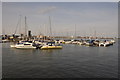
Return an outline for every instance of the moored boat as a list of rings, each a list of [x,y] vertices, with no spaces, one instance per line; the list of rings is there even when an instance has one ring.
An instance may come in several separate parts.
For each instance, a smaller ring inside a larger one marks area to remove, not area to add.
[[[20,41],[22,42],[18,42],[18,43],[14,45],[10,45],[10,47],[20,49],[33,49],[37,48],[35,44],[31,41]]]
[[[88,46],[94,46],[94,42],[93,44],[94,40],[86,40],[85,45]]]
[[[55,44],[55,42],[48,42],[42,46],[41,49],[62,49],[62,46],[58,44]]]
[[[65,44],[71,44],[73,42],[70,40],[65,40]]]
[[[72,44],[79,44],[79,40],[71,40],[72,42]]]
[[[11,42],[9,40],[5,39],[0,42],[4,43]]]
[[[106,47],[111,45],[113,44],[109,42],[111,41],[105,40],[100,42],[99,41],[99,46],[103,46]]]

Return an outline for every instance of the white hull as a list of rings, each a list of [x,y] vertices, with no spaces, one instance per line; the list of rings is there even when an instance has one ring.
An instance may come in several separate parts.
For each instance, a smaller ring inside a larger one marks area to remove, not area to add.
[[[15,48],[20,49],[35,49],[37,47],[29,46],[25,47],[27,46],[20,46]]]
[[[35,49],[37,47],[32,45],[34,44],[27,42],[23,42],[25,43],[19,43],[14,45],[10,45],[10,47],[20,49]]]
[[[10,45],[11,48],[16,48],[16,45]]]
[[[73,42],[69,41],[66,41],[65,44],[71,44]]]
[[[105,43],[99,43],[99,46],[103,46],[106,47],[112,45],[108,42],[103,42]]]

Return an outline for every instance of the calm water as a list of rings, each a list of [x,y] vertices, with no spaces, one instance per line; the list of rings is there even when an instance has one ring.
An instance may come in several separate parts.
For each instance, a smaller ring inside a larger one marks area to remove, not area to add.
[[[84,46],[76,45],[71,44],[63,45],[63,49],[55,50],[28,50],[14,49],[9,47],[10,43],[5,43],[2,45],[3,65],[3,78],[117,78],[118,76],[118,43],[116,43],[112,46],[106,47],[88,47]]]

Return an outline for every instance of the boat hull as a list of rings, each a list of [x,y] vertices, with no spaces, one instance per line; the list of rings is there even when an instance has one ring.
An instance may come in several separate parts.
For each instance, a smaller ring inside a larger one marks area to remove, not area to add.
[[[20,47],[16,47],[16,49],[36,49],[36,47],[31,47],[33,46],[29,47],[19,46]]]
[[[40,48],[42,49],[62,49],[62,46],[44,46],[42,47]]]
[[[10,45],[11,48],[16,48],[16,45]]]

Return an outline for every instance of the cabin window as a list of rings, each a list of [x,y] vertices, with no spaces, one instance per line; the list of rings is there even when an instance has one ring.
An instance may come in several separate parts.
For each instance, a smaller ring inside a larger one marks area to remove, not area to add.
[[[27,41],[30,43],[32,43],[32,41]]]
[[[31,45],[29,44],[23,44],[26,45]]]

